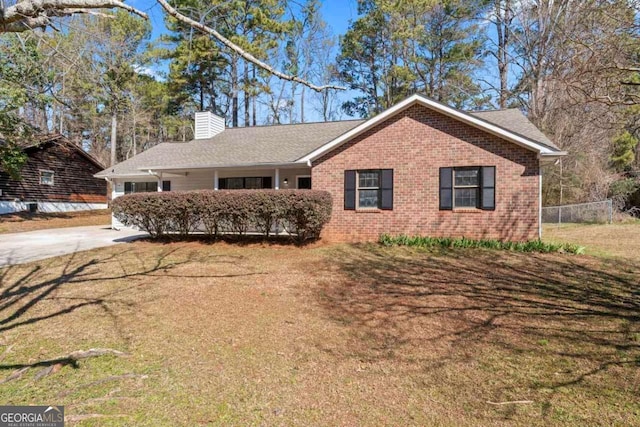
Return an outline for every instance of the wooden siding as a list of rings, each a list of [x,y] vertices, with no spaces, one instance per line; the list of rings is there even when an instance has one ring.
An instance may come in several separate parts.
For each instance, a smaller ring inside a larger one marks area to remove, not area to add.
[[[0,200],[44,201],[100,203],[106,203],[107,185],[105,180],[92,177],[94,174],[102,170],[100,166],[79,152],[79,148],[70,146],[68,142],[60,141],[50,141],[36,147],[26,149],[28,160],[21,172],[22,180],[18,181],[13,180],[4,172],[0,170]],[[54,171],[54,185],[49,185],[40,184],[40,170]]]

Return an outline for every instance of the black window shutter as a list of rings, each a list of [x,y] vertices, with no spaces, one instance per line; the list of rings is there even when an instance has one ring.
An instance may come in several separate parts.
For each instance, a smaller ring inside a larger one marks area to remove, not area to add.
[[[440,210],[452,210],[453,206],[453,187],[452,183],[453,173],[453,168],[449,167],[440,168],[439,179],[439,206]]]
[[[384,210],[393,210],[393,169],[382,169],[381,172],[381,199],[380,208]]]
[[[343,174],[345,175],[344,182],[344,210],[355,210],[356,206],[356,170],[348,170]]]
[[[495,178],[496,169],[494,165],[489,167],[481,167],[481,209],[486,210],[495,210]]]
[[[227,188],[227,179],[225,178],[220,178],[218,181],[218,189],[222,190]]]
[[[125,194],[133,193],[132,192],[132,183],[130,182],[125,182],[124,185],[124,190]]]
[[[167,180],[166,181],[162,181],[162,191],[165,192],[171,191],[171,181]]]

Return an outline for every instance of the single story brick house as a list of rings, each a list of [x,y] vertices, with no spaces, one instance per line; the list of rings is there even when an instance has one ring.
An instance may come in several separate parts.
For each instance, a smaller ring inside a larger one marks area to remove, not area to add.
[[[311,188],[331,192],[334,204],[332,218],[322,236],[331,240],[375,240],[381,233],[521,240],[535,239],[540,235],[541,165],[552,162],[565,155],[517,109],[466,113],[419,95],[414,95],[369,120],[359,120],[225,129],[224,120],[210,113],[197,113],[195,139],[188,143],[167,143],[161,144],[95,175],[113,182],[113,197],[132,192],[147,191],[175,191],[199,189],[302,189]]]
[[[35,141],[21,148],[27,156],[27,160],[21,171],[21,180],[14,180],[0,168],[0,214],[31,210],[43,212],[64,212],[107,208],[107,186],[103,179],[97,179],[93,175],[105,168],[101,163],[78,146],[59,134],[55,134],[40,137]]]

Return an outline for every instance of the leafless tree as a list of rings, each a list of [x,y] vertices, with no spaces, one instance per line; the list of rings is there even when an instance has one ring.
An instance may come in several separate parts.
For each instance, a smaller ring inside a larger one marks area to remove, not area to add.
[[[54,27],[55,19],[80,14],[95,14],[102,10],[117,8],[122,9],[148,20],[147,14],[118,0],[17,0],[14,4],[4,5],[5,0],[1,0],[0,7],[0,32],[23,32],[39,28]],[[210,36],[248,62],[283,80],[298,83],[318,92],[329,89],[344,89],[343,87],[334,85],[316,85],[295,75],[290,75],[282,72],[254,56],[246,50],[225,37],[214,28],[205,25],[185,15],[173,7],[165,0],[156,0],[170,16]]]

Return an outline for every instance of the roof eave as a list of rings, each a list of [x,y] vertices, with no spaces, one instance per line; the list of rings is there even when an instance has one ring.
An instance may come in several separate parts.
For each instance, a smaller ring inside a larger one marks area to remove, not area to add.
[[[149,176],[149,172],[134,172],[120,173],[110,172],[108,173],[98,173],[93,175],[93,177],[98,178],[110,179],[115,178],[128,178],[126,177],[137,178],[142,177]]]
[[[209,169],[213,170],[218,169],[240,169],[283,168],[303,167],[307,167],[307,162],[294,161],[292,162],[264,163],[229,164],[225,165],[208,164],[181,166],[150,166],[138,167],[137,169],[141,171],[162,171],[177,170],[184,171]]]
[[[553,163],[568,155],[568,153],[564,151],[555,151],[557,152],[545,153],[540,153],[538,157],[538,158],[542,164],[548,164]]]

